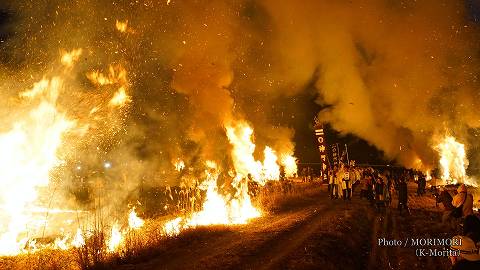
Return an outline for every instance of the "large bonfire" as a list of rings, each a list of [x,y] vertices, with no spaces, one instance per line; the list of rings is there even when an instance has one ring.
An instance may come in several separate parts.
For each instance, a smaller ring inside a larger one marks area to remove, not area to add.
[[[465,145],[457,141],[455,137],[449,135],[445,135],[435,147],[435,149],[438,153],[440,158],[439,161],[439,166],[441,174],[440,177],[444,184],[451,184],[464,183],[473,186],[477,186],[475,180],[467,175],[467,170],[469,163],[466,152]]]

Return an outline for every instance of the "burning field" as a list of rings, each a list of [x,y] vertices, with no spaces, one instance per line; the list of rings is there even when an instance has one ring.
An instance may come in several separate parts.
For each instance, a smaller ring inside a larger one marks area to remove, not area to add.
[[[86,244],[86,238],[93,237],[97,229],[111,228],[105,239],[106,252],[114,252],[120,248],[126,235],[143,226],[144,220],[138,217],[134,206],[120,205],[128,201],[128,196],[119,201],[110,202],[109,197],[118,195],[120,187],[106,187],[110,181],[125,184],[130,181],[127,170],[132,169],[128,161],[104,161],[96,168],[82,159],[70,160],[70,156],[91,146],[92,140],[100,144],[90,133],[103,132],[105,128],[114,134],[97,134],[111,137],[121,130],[124,119],[128,113],[131,97],[128,93],[129,84],[126,70],[121,66],[110,65],[105,73],[94,70],[84,75],[99,96],[84,97],[80,95],[76,108],[67,108],[60,105],[62,97],[72,87],[68,79],[75,64],[82,55],[82,48],[60,54],[58,64],[60,74],[44,78],[25,91],[20,92],[16,101],[24,108],[15,119],[11,129],[1,134],[0,144],[7,154],[3,156],[1,172],[5,187],[2,193],[2,234],[0,238],[0,251],[4,256],[35,252],[44,248],[60,249],[79,248]],[[261,210],[253,206],[248,190],[248,182],[263,186],[269,181],[280,181],[280,165],[283,169],[283,177],[293,177],[298,171],[292,148],[274,150],[266,145],[264,149],[264,161],[256,160],[254,156],[256,146],[253,142],[253,130],[246,120],[225,119],[224,132],[231,146],[231,153],[224,156],[232,158],[223,161],[230,167],[222,167],[217,160],[197,160],[193,165],[191,160],[187,166],[181,158],[172,159],[169,177],[179,179],[181,197],[174,200],[171,187],[167,184],[164,193],[176,204],[176,210],[185,212],[165,223],[162,235],[170,236],[175,235],[186,229],[209,225],[245,224],[250,219],[261,216]],[[131,208],[124,218],[115,218],[119,211],[110,207]],[[51,237],[56,235],[62,235],[46,244],[40,243],[38,239]],[[68,113],[70,109],[79,115],[85,114],[85,118],[69,118]],[[66,189],[71,192],[72,198],[67,197],[56,189]],[[65,186],[64,179],[70,177],[77,181]],[[97,146],[102,155],[110,152]],[[118,31],[124,32],[117,22]],[[96,103],[86,99],[95,99],[99,98]],[[114,194],[98,194],[100,191]],[[76,205],[71,209],[64,206]],[[68,97],[69,104],[73,97]],[[165,211],[170,206],[165,204]]]
[[[0,4],[0,269],[59,269],[122,268],[140,269],[225,268],[318,268],[335,269],[334,263],[344,263],[344,269],[373,268],[389,261],[390,251],[375,251],[371,240],[385,232],[393,237],[412,230],[420,235],[423,219],[419,213],[428,209],[431,220],[438,218],[433,199],[412,198],[415,214],[406,222],[390,213],[383,220],[359,198],[352,205],[329,201],[322,183],[337,164],[325,154],[328,141],[351,136],[352,156],[359,164],[387,163],[424,173],[431,186],[466,184],[474,195],[474,205],[478,210],[479,144],[480,117],[477,112],[480,82],[479,31],[480,5],[474,1],[325,1],[275,1],[271,0],[207,1],[97,1],[23,0]],[[335,246],[340,254],[357,256],[341,262],[325,259],[334,256],[327,245]],[[325,139],[315,141],[313,119],[328,130]],[[419,261],[423,267],[447,269],[443,262]],[[300,171],[315,163],[321,164],[315,173]],[[196,250],[191,262],[182,262],[189,250]],[[359,141],[372,153],[354,150]],[[349,238],[347,228],[353,228],[359,233]],[[395,269],[409,268],[399,260]],[[432,229],[434,235],[452,232]],[[270,260],[264,266],[257,257]],[[344,241],[346,246],[337,246],[336,241]],[[293,238],[291,245],[282,245]]]

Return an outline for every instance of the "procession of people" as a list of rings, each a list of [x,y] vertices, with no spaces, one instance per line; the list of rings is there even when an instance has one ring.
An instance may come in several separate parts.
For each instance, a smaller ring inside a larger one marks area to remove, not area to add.
[[[451,250],[457,252],[451,252],[452,269],[480,269],[480,214],[474,210],[474,197],[465,184],[461,184],[456,188],[444,186],[437,186],[435,177],[429,177],[431,194],[427,194],[427,175],[414,170],[398,169],[393,170],[383,167],[379,170],[368,167],[358,167],[341,164],[328,171],[328,187],[329,195],[332,200],[340,199],[351,201],[353,195],[358,194],[361,199],[367,200],[376,211],[383,212],[388,208],[395,208],[399,215],[410,214],[409,204],[409,196],[434,196],[437,203],[443,204],[443,215],[440,221],[447,228],[462,228],[457,235],[452,238]],[[417,183],[417,194],[409,194],[408,183]],[[393,197],[396,197],[397,205],[391,206]],[[360,192],[355,192],[356,187],[360,188]]]

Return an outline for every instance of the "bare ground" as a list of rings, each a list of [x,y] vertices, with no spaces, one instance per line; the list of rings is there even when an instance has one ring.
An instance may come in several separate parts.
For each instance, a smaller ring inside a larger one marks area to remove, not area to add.
[[[293,200],[274,212],[245,225],[228,227],[201,228],[184,233],[176,239],[171,239],[150,256],[139,258],[126,264],[117,265],[117,269],[449,269],[449,260],[445,257],[416,257],[414,247],[386,247],[378,245],[378,239],[384,237],[390,239],[418,238],[422,237],[449,238],[455,235],[453,231],[439,224],[440,214],[432,198],[427,196],[421,197],[410,195],[411,215],[400,215],[394,207],[396,201],[385,211],[378,211],[356,194],[351,202],[328,199],[326,188],[322,187],[320,191],[303,198]]]

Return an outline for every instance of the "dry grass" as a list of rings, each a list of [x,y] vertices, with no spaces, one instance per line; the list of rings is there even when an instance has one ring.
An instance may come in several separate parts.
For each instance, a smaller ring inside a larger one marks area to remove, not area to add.
[[[144,226],[139,230],[130,230],[125,235],[120,249],[115,252],[107,252],[106,242],[108,231],[98,219],[94,231],[90,231],[88,237],[84,236],[86,242],[84,246],[68,250],[42,250],[34,253],[0,258],[0,269],[43,269],[47,270],[66,269],[82,270],[97,269],[110,269],[122,265],[134,264],[165,253],[171,250],[188,247],[188,243],[194,239],[206,237],[213,234],[217,235],[231,230],[233,228],[226,226],[209,226],[186,230],[176,237],[166,237],[163,230],[163,225],[171,216],[162,216],[157,218],[147,220]],[[279,211],[300,204],[305,201],[305,197],[313,197],[320,192],[320,183],[282,183],[276,182],[259,189],[253,201],[265,213]],[[193,211],[198,208],[190,193],[181,194],[180,204],[185,204],[183,214]],[[179,210],[176,214],[182,214]]]
[[[116,266],[123,265],[133,264],[144,261],[152,257],[167,256],[170,251],[184,248],[188,248],[189,244],[196,239],[207,239],[212,235],[218,235],[230,231],[233,227],[222,225],[200,227],[186,230],[176,237],[165,237],[163,231],[162,226],[168,218],[163,217],[147,221],[141,231],[130,231],[125,238],[124,246],[121,250],[108,256],[104,262],[93,266],[89,269],[101,269],[112,268]],[[254,203],[261,208],[264,213],[280,211],[284,209],[298,204],[305,203],[305,197],[313,197],[319,194],[320,190],[320,183],[296,184],[291,183],[287,186],[276,182],[260,189],[257,196],[254,199]]]
[[[318,195],[319,196],[321,185],[320,183],[289,183],[271,182],[261,190],[254,200],[255,204],[265,212],[277,212],[305,202],[305,198],[313,198]]]
[[[61,250],[42,250],[32,254],[22,254],[17,256],[11,257],[4,257],[0,258],[0,269],[13,269],[23,269],[42,270],[46,269],[53,270],[76,269],[74,270],[80,269],[79,265],[76,260],[77,259],[76,254],[73,250],[69,250],[65,251]]]
[[[76,257],[78,266],[82,269],[89,269],[96,265],[101,265],[105,260],[106,254],[105,235],[104,230],[95,230],[91,236],[86,239],[85,245],[79,248],[75,248]]]

